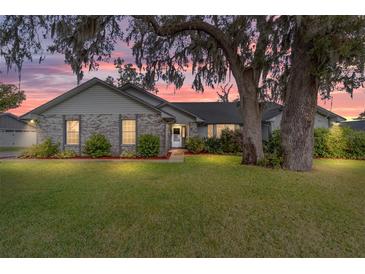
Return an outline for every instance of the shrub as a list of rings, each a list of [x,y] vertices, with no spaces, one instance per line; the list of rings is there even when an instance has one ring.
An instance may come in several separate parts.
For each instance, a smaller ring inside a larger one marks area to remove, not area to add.
[[[258,165],[266,167],[276,168],[280,168],[283,162],[282,150],[281,145],[281,135],[279,130],[274,130],[269,140],[264,142],[264,158],[258,162]]]
[[[220,140],[221,144],[222,151],[225,153],[237,153],[242,151],[242,135],[240,131],[239,130],[235,130],[223,129],[222,131]]]
[[[55,156],[59,151],[59,141],[55,144],[53,144],[51,138],[47,138],[44,142],[40,143],[41,144],[34,145],[24,151],[23,152],[20,157],[25,158],[47,158]]]
[[[202,139],[198,137],[191,137],[186,140],[186,144],[185,145],[188,150],[193,153],[199,153],[203,151],[205,146],[204,147],[204,143]]]
[[[324,158],[329,156],[329,150],[327,145],[327,141],[329,133],[329,130],[324,128],[318,128],[314,130],[314,148],[313,153],[314,157],[320,157]]]
[[[314,157],[329,158],[336,158],[359,159],[365,159],[365,132],[355,131],[350,128],[334,125],[330,129],[320,128],[316,128],[314,131],[314,144],[313,155]],[[274,131],[270,138],[264,145],[264,150],[265,154],[274,154],[282,158],[282,151],[280,145],[280,131]]]
[[[125,158],[136,158],[136,153],[131,151],[123,151],[120,156],[120,157]]]
[[[157,136],[149,134],[144,134],[146,135],[141,135],[138,140],[138,155],[144,157],[153,157],[158,156],[160,148],[160,140],[159,136]]]
[[[111,155],[110,148],[111,150],[111,145],[107,138],[103,135],[98,133],[94,133],[85,143],[85,144],[83,152],[88,155],[94,158],[102,157]]]
[[[327,156],[325,157],[336,158],[351,158],[351,149],[349,149],[349,153],[345,152],[347,151],[348,144],[347,143],[349,135],[351,135],[353,131],[353,130],[349,128],[345,128],[335,125],[329,129],[329,133],[326,137],[325,144],[326,142]]]
[[[346,154],[351,157],[349,158],[358,159],[365,159],[365,132],[357,131],[352,130],[352,133],[347,135],[347,145]]]
[[[259,160],[257,164],[264,167],[276,168],[280,168],[281,167],[283,162],[283,156],[276,153],[265,153],[265,155],[263,159]]]
[[[281,141],[281,137],[280,130],[274,130],[272,133],[272,134],[268,141],[264,142],[264,152],[270,154],[282,155]]]
[[[67,150],[67,149],[65,150],[60,152],[55,155],[55,159],[56,158],[62,159],[73,158],[77,156],[77,153],[76,152],[72,150]]]
[[[220,139],[215,137],[210,137],[212,138],[206,138],[202,141],[204,141],[204,151],[208,152],[209,153],[220,153],[224,152],[222,150],[221,140]]]

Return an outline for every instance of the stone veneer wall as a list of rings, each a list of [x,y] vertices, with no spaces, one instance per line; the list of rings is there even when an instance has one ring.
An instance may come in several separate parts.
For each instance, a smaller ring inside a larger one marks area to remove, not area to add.
[[[160,138],[160,155],[165,155],[169,149],[166,145],[166,130],[168,129],[168,125],[163,121],[160,115],[156,114],[132,114],[128,115],[108,114],[84,114],[82,115],[50,115],[40,116],[37,123],[37,143],[43,142],[46,138],[50,137],[54,143],[59,142],[60,144],[60,149],[71,149],[78,153],[82,153],[82,148],[86,140],[94,133],[100,133],[106,136],[112,145],[111,151],[114,156],[118,156],[123,152],[136,152],[136,145],[121,145],[121,119],[136,119],[137,128],[136,129],[137,139],[142,134],[149,134],[158,135]],[[75,145],[64,145],[65,129],[65,119],[80,119],[80,138],[81,146]]]
[[[148,114],[140,114],[142,115],[137,115],[137,136],[139,136],[143,134],[151,134],[156,135],[160,137],[160,155],[164,155],[167,153],[168,149],[166,146],[166,127],[168,127],[167,123],[162,120],[161,116]]]
[[[197,123],[193,122],[190,122],[189,125],[189,137],[195,137],[199,136],[198,131]]]

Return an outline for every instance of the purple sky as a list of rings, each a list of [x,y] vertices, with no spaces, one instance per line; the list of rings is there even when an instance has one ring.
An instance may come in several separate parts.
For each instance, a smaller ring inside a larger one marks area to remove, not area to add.
[[[21,87],[26,93],[27,99],[19,108],[9,111],[15,114],[20,115],[27,112],[76,86],[76,77],[72,72],[70,66],[64,63],[64,57],[61,55],[48,55],[45,61],[39,65],[37,61],[32,63],[28,62],[23,65]],[[346,92],[334,92],[333,101],[319,101],[320,105],[328,109],[348,118],[355,117],[365,109],[365,89],[359,89],[354,92],[353,100]],[[187,71],[184,86],[180,89],[176,91],[173,85],[168,86],[163,83],[158,83],[160,91],[158,95],[170,101],[216,101],[218,98],[215,90],[207,88],[204,93],[199,93],[191,89],[192,78],[191,72]],[[121,43],[113,53],[110,62],[101,62],[98,71],[86,72],[83,81],[96,77],[104,80],[108,75],[117,76],[113,63],[114,58],[121,57],[128,63],[134,63],[134,59],[129,48],[125,44]],[[18,77],[17,73],[13,71],[7,72],[4,63],[0,63],[0,69],[3,73],[0,74],[0,82],[18,84]],[[231,99],[238,97],[237,90],[231,90]]]

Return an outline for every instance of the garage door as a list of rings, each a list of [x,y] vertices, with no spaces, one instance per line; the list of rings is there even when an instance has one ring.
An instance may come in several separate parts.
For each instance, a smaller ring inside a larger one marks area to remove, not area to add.
[[[12,147],[10,146],[19,147],[28,147],[34,144],[36,144],[36,132],[34,131],[18,130],[11,130],[8,129],[4,130],[0,130],[0,146],[5,147]]]

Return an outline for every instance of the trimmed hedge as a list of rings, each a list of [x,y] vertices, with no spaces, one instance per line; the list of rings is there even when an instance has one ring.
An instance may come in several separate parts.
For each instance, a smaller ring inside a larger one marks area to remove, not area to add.
[[[148,134],[143,134],[145,135],[141,135],[138,139],[138,147],[137,145],[138,151],[138,156],[149,158],[147,157],[154,157],[158,156],[160,149],[160,140],[159,136]]]

